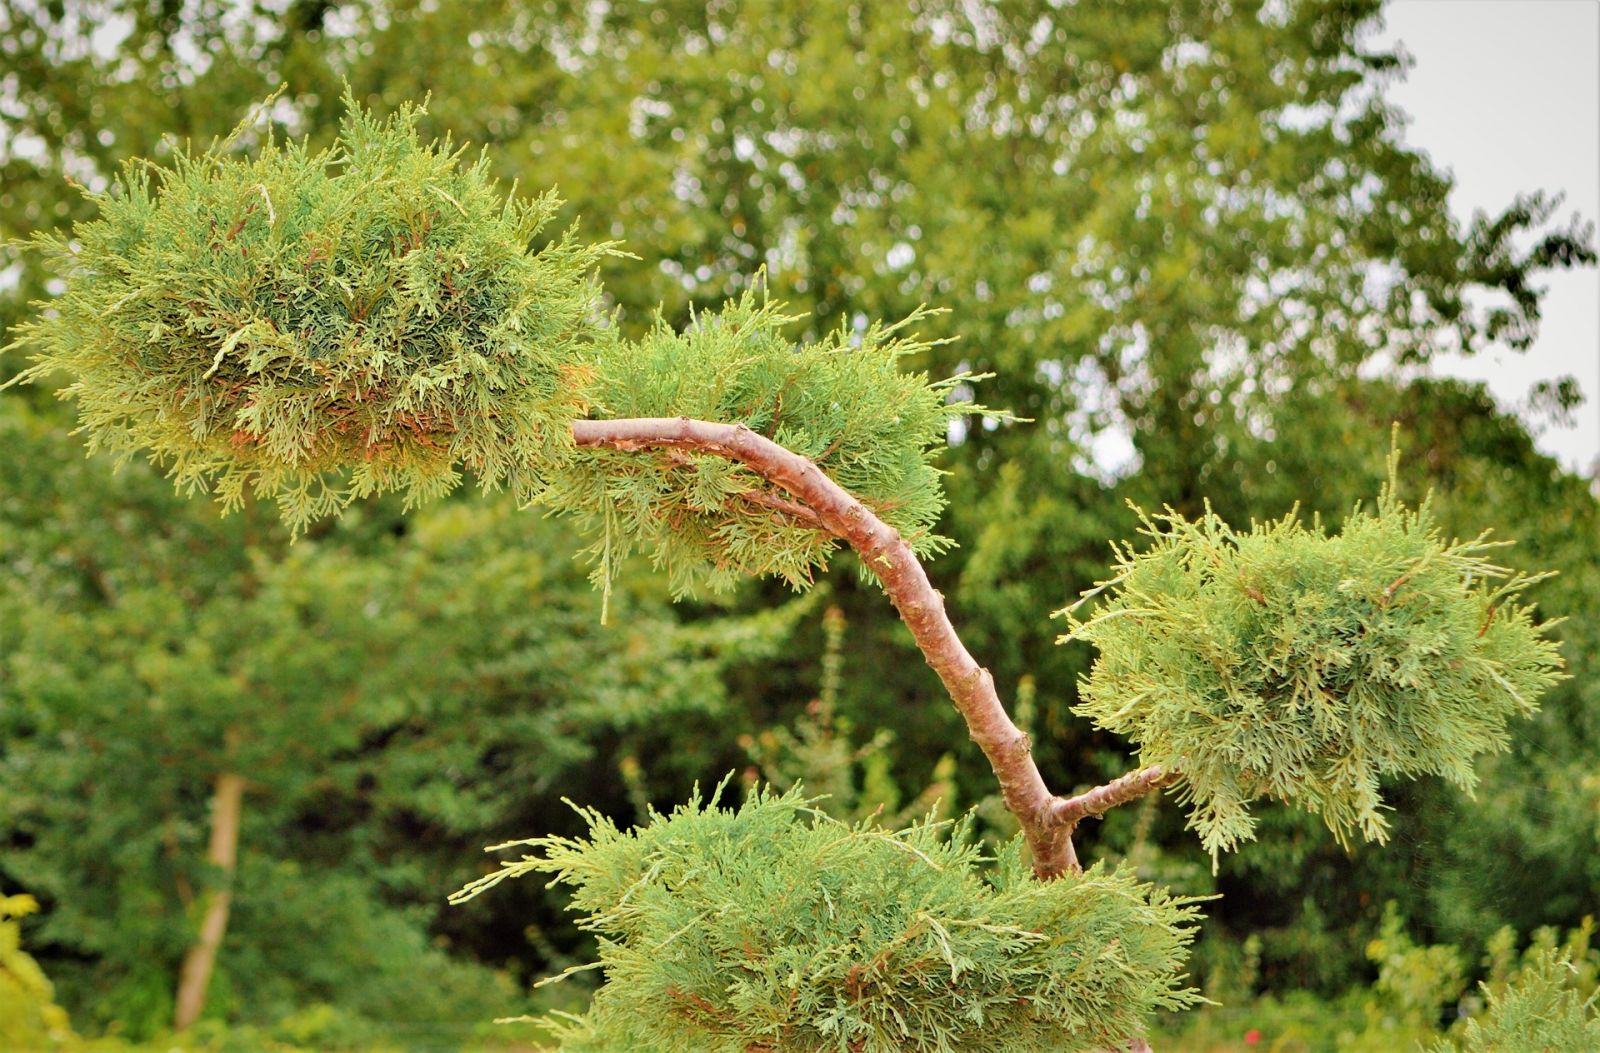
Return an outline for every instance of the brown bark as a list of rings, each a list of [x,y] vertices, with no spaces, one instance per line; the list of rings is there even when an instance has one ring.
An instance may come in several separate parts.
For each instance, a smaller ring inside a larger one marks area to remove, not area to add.
[[[739,496],[772,508],[848,542],[880,581],[929,664],[938,675],[999,781],[1006,806],[1020,822],[1031,851],[1037,877],[1048,879],[1080,869],[1071,839],[1078,822],[1177,781],[1180,775],[1156,765],[1136,771],[1068,799],[1052,795],[1033,760],[1029,737],[1013,723],[998,696],[991,676],[966,650],[948,617],[941,594],[933,588],[919,560],[900,534],[825,474],[816,464],[740,424],[724,424],[685,418],[636,418],[615,420],[576,420],[571,427],[576,445],[622,450],[691,451],[714,454],[742,463],[799,502],[753,491]]]
[[[640,418],[608,421],[574,420],[572,430],[577,445],[625,450],[674,449],[714,453],[738,461],[803,503],[815,516],[821,528],[850,544],[878,579],[965,720],[971,737],[983,751],[1000,785],[1005,804],[1021,824],[1039,877],[1047,880],[1076,868],[1069,827],[1052,819],[1054,799],[1033,761],[1030,738],[1014,724],[1000,701],[991,675],[974,660],[959,638],[945,610],[942,596],[931,584],[920,562],[902,536],[808,460],[739,424],[722,424],[683,418]]]
[[[1081,869],[1072,846],[1072,838],[1080,821],[1085,818],[1097,818],[1116,806],[1136,799],[1149,792],[1159,790],[1181,779],[1181,773],[1165,769],[1160,765],[1152,765],[1118,777],[1110,782],[1069,798],[1054,797],[1045,822],[1059,829],[1067,844],[1071,867],[1076,871]]]
[[[1071,828],[1084,818],[1099,817],[1112,808],[1174,783],[1181,776],[1158,765],[1152,765],[1124,775],[1106,784],[1069,798],[1056,798],[1052,804],[1052,821]]]
[[[181,967],[175,1005],[174,1028],[180,1032],[191,1026],[201,1014],[219,950],[223,940],[231,907],[232,883],[236,868],[244,783],[242,775],[226,772],[216,776],[213,794],[211,828],[207,859],[220,873],[219,884],[206,892],[200,931],[186,953]]]

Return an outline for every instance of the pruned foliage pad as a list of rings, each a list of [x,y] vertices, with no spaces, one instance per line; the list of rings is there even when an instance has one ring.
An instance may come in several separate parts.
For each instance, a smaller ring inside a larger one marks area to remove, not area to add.
[[[1248,803],[1264,796],[1318,811],[1342,843],[1357,830],[1370,841],[1385,839],[1379,781],[1393,775],[1438,774],[1470,790],[1475,755],[1506,747],[1508,720],[1533,713],[1539,696],[1560,677],[1558,651],[1517,598],[1535,578],[1514,573],[1486,558],[1501,542],[1444,540],[1426,503],[1413,512],[1396,500],[1392,481],[1373,509],[1357,507],[1336,536],[1290,517],[1236,533],[1211,512],[1194,522],[1172,513],[1144,519],[1148,549],[1119,548],[1115,576],[1085,596],[1104,600],[1089,621],[1072,618],[1069,639],[1088,640],[1101,652],[1082,686],[1077,711],[1138,744],[1141,760],[1182,772],[1178,795],[1193,806],[1190,821],[1213,854],[1253,835]]]
[[[619,341],[602,355],[593,393],[599,417],[684,417],[745,425],[816,464],[904,536],[919,555],[935,554],[949,543],[932,532],[945,503],[940,471],[930,462],[946,442],[951,422],[965,414],[994,414],[952,393],[975,377],[964,373],[941,381],[900,369],[901,360],[932,345],[905,332],[925,314],[856,331],[840,329],[815,342],[796,345],[783,332],[796,319],[752,291],[715,312],[700,313],[682,333],[660,322],[637,342]],[[636,545],[669,571],[675,594],[728,589],[749,574],[774,574],[797,586],[809,584],[837,541],[785,507],[787,499],[748,468],[713,454],[584,449],[549,495],[551,505],[578,514],[598,540],[592,552],[600,579]]]
[[[66,290],[17,341],[35,357],[24,378],[65,369],[91,448],[149,452],[189,488],[213,488],[231,506],[250,488],[275,497],[295,529],[368,493],[400,489],[416,500],[448,491],[465,465],[487,486],[508,485],[522,500],[537,496],[549,463],[570,447],[569,421],[585,409],[583,394],[596,318],[590,270],[607,249],[562,238],[535,252],[530,246],[560,204],[549,194],[528,201],[508,200],[489,178],[486,161],[463,163],[461,151],[418,140],[416,107],[382,122],[351,103],[336,144],[325,153],[269,140],[252,160],[230,153],[227,141],[199,154],[178,150],[169,166],[131,162],[106,193],[93,194],[100,218],[38,240],[67,280]]]
[[[548,837],[513,843],[535,851],[457,893],[458,902],[520,873],[544,873],[573,890],[572,908],[598,937],[605,982],[585,1017],[551,1022],[566,1050],[769,1053],[1087,1050],[1136,1036],[1153,1010],[1184,1008],[1200,999],[1182,985],[1180,973],[1197,914],[1194,904],[1138,882],[1129,870],[1098,865],[1082,875],[1037,882],[1014,843],[989,870],[965,823],[927,822],[896,832],[829,819],[798,794],[758,791],[733,811],[703,806],[699,799],[627,832],[587,809],[588,839]]]

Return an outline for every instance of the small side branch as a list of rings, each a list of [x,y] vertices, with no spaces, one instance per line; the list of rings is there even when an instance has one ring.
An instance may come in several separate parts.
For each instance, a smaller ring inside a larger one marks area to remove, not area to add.
[[[1049,821],[1070,830],[1082,819],[1101,816],[1112,808],[1174,783],[1182,776],[1177,772],[1168,770],[1158,764],[1128,773],[1110,782],[1069,798],[1057,798],[1052,802]]]
[[[1004,802],[1021,824],[1039,877],[1046,880],[1076,869],[1068,824],[1052,820],[1056,799],[1049,791],[1033,759],[1030,739],[1011,719],[999,699],[991,674],[975,661],[961,641],[947,615],[943,600],[905,539],[810,461],[740,424],[723,424],[684,418],[639,418],[573,421],[572,432],[577,446],[633,450],[677,449],[716,454],[746,465],[768,482],[792,496],[813,514],[820,528],[848,542],[881,583],[932,669],[937,673],[999,781]]]
[[[730,495],[727,504],[739,501],[766,507],[790,518],[799,526],[829,532],[813,511],[805,505],[762,490],[747,490]],[[681,468],[694,468],[694,460],[671,449],[662,449],[660,454],[673,466]],[[614,448],[625,449],[629,448],[614,444]]]
[[[751,490],[738,493],[736,497],[741,500],[775,510],[793,519],[801,525],[827,532],[825,527],[817,515],[804,505],[760,490]]]

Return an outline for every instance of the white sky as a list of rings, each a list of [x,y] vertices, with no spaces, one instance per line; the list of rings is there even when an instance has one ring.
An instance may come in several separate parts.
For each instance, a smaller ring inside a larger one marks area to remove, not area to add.
[[[1465,221],[1477,209],[1496,212],[1522,191],[1565,192],[1562,217],[1577,211],[1586,221],[1600,219],[1600,3],[1595,0],[1396,0],[1386,8],[1386,27],[1374,43],[1400,42],[1415,61],[1404,82],[1392,86],[1387,97],[1411,116],[1404,139],[1453,172],[1456,186],[1450,200],[1454,212]],[[1569,468],[1588,473],[1600,463],[1600,269],[1551,275],[1539,338],[1525,355],[1496,348],[1471,359],[1438,363],[1435,372],[1486,380],[1503,406],[1519,407],[1536,381],[1570,375],[1577,377],[1587,397],[1571,428],[1543,427],[1538,444]]]

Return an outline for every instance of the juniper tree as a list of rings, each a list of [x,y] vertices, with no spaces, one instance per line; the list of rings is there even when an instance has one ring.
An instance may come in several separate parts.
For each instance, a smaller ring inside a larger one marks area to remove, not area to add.
[[[1376,926],[1375,904],[1396,897],[1417,925],[1469,945],[1508,921],[1522,930],[1579,918],[1600,875],[1584,818],[1599,792],[1581,779],[1600,740],[1596,624],[1584,600],[1600,579],[1589,555],[1600,539],[1589,482],[1538,454],[1525,423],[1470,386],[1427,382],[1381,369],[1388,356],[1418,362],[1442,347],[1524,342],[1538,329],[1540,273],[1591,259],[1593,239],[1528,198],[1465,223],[1452,216],[1445,161],[1407,146],[1391,88],[1408,63],[1373,34],[1384,0],[1127,0],[1112,7],[1039,0],[774,0],[530,5],[513,0],[297,0],[260,4],[244,19],[233,0],[100,0],[89,19],[78,4],[12,3],[0,39],[10,69],[0,239],[93,214],[63,176],[99,187],[127,155],[167,157],[163,136],[209,140],[276,84],[289,84],[271,118],[322,146],[337,134],[341,77],[370,105],[432,95],[427,132],[485,144],[498,174],[561,187],[566,203],[552,230],[580,215],[594,236],[626,238],[641,258],[608,257],[600,271],[625,333],[640,336],[656,312],[681,329],[691,309],[737,295],[766,261],[773,295],[809,317],[790,332],[810,339],[862,318],[900,319],[925,300],[955,310],[962,338],[907,362],[936,375],[994,371],[982,399],[1039,421],[1034,427],[971,428],[940,459],[950,503],[937,531],[960,542],[936,567],[967,641],[1009,696],[1030,676],[1038,683],[1038,763],[1083,789],[1119,773],[1119,743],[1069,712],[1092,648],[1054,646],[1058,625],[1038,616],[1102,575],[1105,539],[1136,531],[1124,499],[1199,515],[1203,496],[1230,522],[1274,518],[1297,499],[1335,524],[1357,498],[1377,492],[1390,421],[1404,422],[1408,500],[1432,487],[1445,532],[1473,536],[1490,524],[1519,539],[1526,562],[1562,570],[1531,595],[1570,616],[1556,632],[1577,677],[1552,691],[1509,753],[1481,766],[1476,801],[1433,779],[1394,793],[1390,848],[1347,857],[1304,811],[1255,809],[1267,849],[1223,857],[1217,881],[1241,893],[1212,907],[1216,950],[1244,927],[1264,938],[1263,980],[1336,992],[1365,968],[1351,930]],[[845,661],[877,673],[845,682],[839,714],[874,727],[937,687],[874,587],[836,579],[832,598],[851,618]],[[735,683],[724,735],[664,722],[674,763],[651,773],[685,793],[690,772],[732,762],[735,728],[810,697],[806,663],[791,659]],[[903,781],[930,780],[932,759],[952,754],[962,800],[982,798],[989,775],[948,710],[900,729],[891,751]],[[0,328],[20,320],[51,277],[37,254],[0,247]],[[497,932],[459,922],[457,949],[497,957]],[[1133,829],[1124,814],[1079,841],[1115,851]],[[1153,833],[1169,856],[1201,854],[1164,820]],[[732,602],[760,610],[780,588],[747,588]],[[1133,455],[1105,459],[1101,435],[1129,439]]]
[[[570,513],[588,534],[602,584],[621,552],[644,548],[683,593],[770,573],[801,587],[844,545],[886,593],[988,761],[1021,834],[991,865],[972,848],[966,826],[928,822],[898,832],[828,820],[798,794],[755,794],[733,811],[697,800],[626,833],[590,812],[587,838],[526,841],[532,851],[462,891],[460,900],[528,870],[571,884],[583,923],[598,934],[606,978],[590,1015],[565,1032],[571,1046],[794,1051],[1139,1046],[1148,1013],[1197,1001],[1180,976],[1196,908],[1103,862],[1084,870],[1073,846],[1081,822],[1163,787],[1194,805],[1192,822],[1215,851],[1250,835],[1249,803],[1278,796],[1319,811],[1337,836],[1382,837],[1380,776],[1436,773],[1470,786],[1473,757],[1504,744],[1509,717],[1532,710],[1560,663],[1519,596],[1529,582],[1485,558],[1486,543],[1445,540],[1424,507],[1409,512],[1390,491],[1336,536],[1290,518],[1237,534],[1216,518],[1152,517],[1146,550],[1121,549],[1118,573],[1087,598],[1102,607],[1070,632],[1101,648],[1079,711],[1136,742],[1144,766],[1076,796],[1053,793],[989,674],[965,648],[920,560],[942,545],[930,532],[942,502],[933,454],[956,418],[986,411],[950,397],[959,382],[899,371],[896,360],[919,345],[901,324],[861,326],[794,347],[784,338],[782,309],[749,294],[675,332],[664,323],[631,340],[601,314],[591,272],[609,248],[562,235],[533,248],[554,199],[515,205],[462,152],[422,141],[414,107],[382,122],[352,105],[330,150],[267,140],[253,158],[230,153],[230,143],[128,166],[70,237],[40,236],[66,284],[16,342],[34,358],[24,380],[64,369],[92,447],[150,455],[186,489],[213,488],[227,508],[250,492],[276,500],[292,529],[388,489],[418,501],[447,491],[469,470],[485,488],[510,487],[523,502]]]

